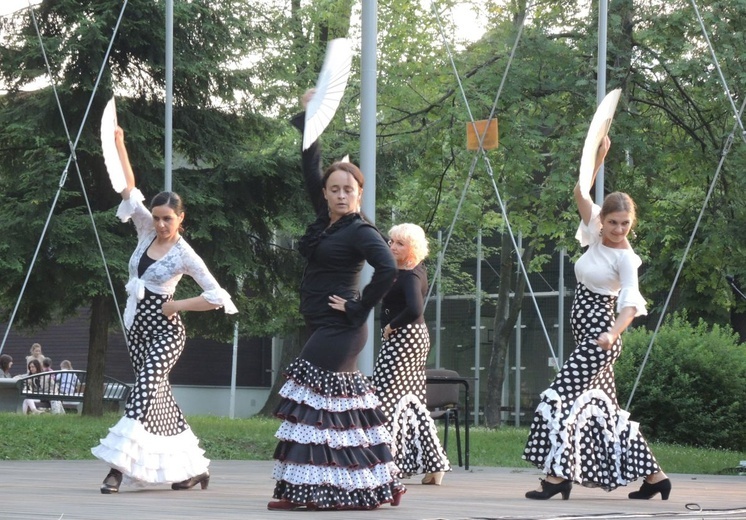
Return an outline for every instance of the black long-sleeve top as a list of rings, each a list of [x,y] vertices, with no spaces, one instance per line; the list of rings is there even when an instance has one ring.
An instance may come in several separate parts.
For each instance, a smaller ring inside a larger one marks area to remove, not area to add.
[[[399,270],[397,278],[394,284],[382,300],[381,327],[385,328],[388,323],[393,330],[411,323],[424,323],[424,302],[428,289],[427,274],[424,266],[421,262],[411,270]]]
[[[300,252],[306,257],[307,263],[301,284],[301,297],[300,312],[315,325],[327,323],[338,323],[343,316],[352,324],[358,326],[364,323],[371,309],[381,300],[393,283],[397,273],[396,263],[386,242],[376,227],[367,222],[356,213],[345,216],[331,225],[326,201],[323,196],[320,147],[317,141],[302,153],[302,167],[305,185],[317,216],[315,221],[308,227],[299,247]],[[361,271],[366,260],[373,268],[375,273],[360,295],[359,287]],[[329,298],[332,294],[347,299],[344,313],[329,307]],[[304,125],[304,114],[300,113],[290,121],[302,132]]]

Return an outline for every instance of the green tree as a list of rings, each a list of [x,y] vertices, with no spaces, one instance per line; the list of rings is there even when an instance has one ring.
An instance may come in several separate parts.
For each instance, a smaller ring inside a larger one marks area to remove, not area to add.
[[[44,1],[35,11],[57,91],[72,136],[84,124],[74,163],[66,170],[69,148],[51,87],[24,91],[35,79],[45,80],[45,65],[29,11],[1,21],[0,77],[9,93],[0,100],[0,204],[2,243],[0,307],[6,320],[17,298],[61,179],[60,194],[14,324],[20,327],[40,327],[53,320],[62,320],[88,305],[91,315],[89,354],[89,388],[97,390],[96,380],[102,378],[108,331],[114,306],[82,193],[87,193],[119,302],[123,302],[127,259],[134,246],[131,226],[118,223],[112,214],[120,198],[111,188],[102,160],[98,123],[104,104],[113,92],[123,93],[117,106],[140,189],[148,196],[160,192],[163,177],[164,3],[141,0],[129,1],[108,62],[102,63],[122,4],[112,0]],[[273,230],[287,225],[285,210],[292,213],[296,202],[293,179],[283,173],[297,168],[297,161],[285,154],[288,132],[248,109],[243,100],[252,90],[249,72],[240,64],[262,32],[253,30],[253,8],[237,0],[178,2],[174,7],[174,148],[186,166],[173,172],[173,188],[183,194],[187,203],[187,237],[225,288],[233,294],[241,311],[242,335],[267,335],[281,330],[296,313],[292,291],[273,290],[294,285],[299,266],[293,254],[272,246]],[[232,335],[231,318],[212,312],[210,318],[188,316],[190,334],[226,339]],[[86,396],[84,414],[101,414],[101,397],[91,390]],[[83,119],[100,66],[107,68],[87,119]],[[194,291],[193,286],[182,284],[184,294]],[[239,279],[243,284],[243,293],[238,292]]]

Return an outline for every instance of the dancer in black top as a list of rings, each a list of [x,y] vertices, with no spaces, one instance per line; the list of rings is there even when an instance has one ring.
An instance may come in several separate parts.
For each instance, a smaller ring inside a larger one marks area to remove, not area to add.
[[[395,478],[397,472],[389,446],[391,439],[373,387],[356,367],[357,358],[367,339],[367,315],[393,283],[397,270],[392,254],[378,230],[360,215],[363,175],[356,166],[348,162],[335,162],[321,174],[319,145],[316,141],[302,154],[305,183],[317,216],[300,241],[299,252],[308,260],[301,286],[301,309],[311,334],[300,355],[285,370],[287,381],[279,393],[283,397],[274,414],[284,420],[276,435],[280,439],[274,455],[276,460],[273,477],[277,481],[269,510],[312,509],[330,510],[351,509],[374,509],[384,503],[398,504],[404,489]],[[361,270],[366,261],[375,269],[372,279],[360,295],[358,288]],[[303,131],[304,113],[293,118],[293,124]],[[310,91],[303,96],[304,107],[314,93]]]
[[[425,367],[430,347],[429,333],[423,315],[425,298],[428,290],[427,273],[422,261],[428,255],[428,243],[423,229],[415,224],[404,223],[392,227],[389,232],[389,243],[399,270],[395,284],[382,300],[381,322],[383,342],[376,362],[373,378],[383,409],[389,420],[388,426],[393,438],[392,450],[402,478],[425,472],[422,484],[440,485],[446,471],[450,471],[450,464],[437,435],[437,430],[427,408]]]

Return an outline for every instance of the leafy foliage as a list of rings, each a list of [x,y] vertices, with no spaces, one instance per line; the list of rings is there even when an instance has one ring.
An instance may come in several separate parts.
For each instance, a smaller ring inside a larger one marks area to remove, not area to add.
[[[746,446],[746,433],[743,428],[743,418],[746,413],[746,389],[742,383],[746,378],[746,352],[730,329],[716,325],[710,326],[701,320],[692,325],[684,314],[677,314],[666,321],[657,334],[630,408],[632,419],[641,423],[644,435],[662,442],[720,449],[743,450]],[[653,334],[643,329],[635,329],[624,335],[624,351],[615,367],[620,401],[623,407],[628,399]]]

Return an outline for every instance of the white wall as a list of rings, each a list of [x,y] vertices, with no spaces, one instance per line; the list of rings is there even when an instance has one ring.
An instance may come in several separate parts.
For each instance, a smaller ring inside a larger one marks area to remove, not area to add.
[[[172,390],[177,403],[186,415],[208,415],[230,417],[230,387],[172,385]],[[256,414],[264,405],[269,395],[270,388],[259,388],[244,387],[236,389],[234,418],[247,418]]]

